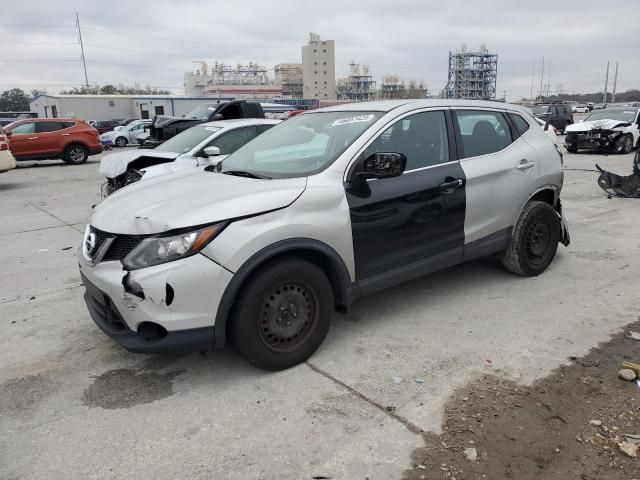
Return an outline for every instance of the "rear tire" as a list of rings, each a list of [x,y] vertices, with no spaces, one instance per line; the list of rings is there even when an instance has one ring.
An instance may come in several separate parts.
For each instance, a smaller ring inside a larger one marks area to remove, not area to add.
[[[66,163],[76,165],[86,163],[89,155],[88,149],[81,145],[77,144],[72,144],[67,147],[64,154],[64,160]]]
[[[115,145],[122,148],[123,146],[124,148],[127,144],[128,143],[126,138],[122,137],[118,137],[115,142]]]
[[[286,369],[303,362],[314,353],[327,335],[334,309],[334,298],[331,284],[322,270],[313,263],[298,258],[292,258],[270,263],[259,269],[242,289],[237,299],[230,321],[230,339],[237,352],[248,361],[259,368],[274,371]]]
[[[526,204],[513,230],[511,243],[503,255],[502,262],[506,269],[519,275],[526,276],[536,276],[545,271],[555,256],[561,236],[561,227],[558,215],[554,208],[549,204],[538,201],[533,201]]]
[[[578,148],[577,145],[573,144],[568,144],[567,143],[566,148],[569,153],[576,153],[578,152]]]

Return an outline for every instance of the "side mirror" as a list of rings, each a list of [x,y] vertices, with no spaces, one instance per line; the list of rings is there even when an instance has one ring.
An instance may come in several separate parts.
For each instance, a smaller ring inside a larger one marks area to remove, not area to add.
[[[380,179],[396,177],[402,175],[406,167],[407,158],[404,154],[389,152],[379,152],[367,157],[362,163],[361,170],[357,174],[357,178],[362,179],[375,178]]]
[[[544,131],[548,131],[549,125],[549,120],[547,119],[544,126]]]
[[[211,119],[211,121],[223,120],[224,118],[223,114],[217,113],[216,114],[215,113]]]
[[[210,147],[206,147],[203,151],[204,155],[208,157],[221,155],[221,151],[220,151],[219,147],[215,146],[208,146]]]

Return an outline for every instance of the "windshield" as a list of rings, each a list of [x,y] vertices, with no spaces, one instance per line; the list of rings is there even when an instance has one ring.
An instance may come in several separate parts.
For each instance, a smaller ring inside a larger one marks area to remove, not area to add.
[[[209,127],[195,126],[184,131],[171,138],[155,148],[156,151],[171,152],[183,154],[188,152],[222,128],[207,126]]]
[[[225,159],[222,164],[222,171],[245,171],[260,177],[281,178],[301,177],[317,173],[330,165],[371,125],[385,113],[383,112],[344,111],[312,113],[296,116],[274,127],[250,142]]]
[[[601,120],[614,120],[627,122],[632,123],[635,117],[636,111],[632,110],[625,110],[603,109],[594,112],[584,119],[588,121]]]
[[[550,108],[548,105],[544,105],[540,106],[541,105],[537,105],[535,106],[531,106],[530,108],[534,115],[544,114],[548,113]]]
[[[217,109],[220,104],[209,103],[211,104],[204,104],[199,106],[195,108],[185,115],[186,118],[203,119],[208,119],[211,113]]]

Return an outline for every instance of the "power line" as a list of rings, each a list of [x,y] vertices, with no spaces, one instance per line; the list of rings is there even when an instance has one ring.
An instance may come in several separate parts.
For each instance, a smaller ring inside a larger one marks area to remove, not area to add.
[[[81,48],[81,58],[83,65],[84,71],[85,81],[87,88],[89,85],[86,63],[82,38],[81,28],[80,25],[79,16],[77,11],[75,15],[76,19],[76,23],[78,31],[80,48]]]
[[[253,45],[231,44],[212,43],[192,40],[186,40],[175,38],[171,38],[151,36],[131,33],[126,33],[95,27],[85,27],[86,30],[98,31],[116,35],[140,38],[152,39],[182,43],[187,43],[212,46],[225,47],[260,48],[274,48],[287,49],[298,48],[296,47],[288,46],[266,45]]]

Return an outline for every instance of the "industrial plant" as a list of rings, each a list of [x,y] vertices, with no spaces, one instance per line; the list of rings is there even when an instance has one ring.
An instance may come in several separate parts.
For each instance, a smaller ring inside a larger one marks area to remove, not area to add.
[[[348,75],[336,80],[335,69],[335,40],[323,40],[319,34],[310,32],[308,42],[301,49],[301,63],[281,63],[274,66],[272,77],[266,67],[253,62],[233,66],[216,62],[210,67],[206,61],[193,61],[202,67],[194,72],[186,72],[184,76],[185,96],[206,96],[280,100],[303,100],[320,105],[348,102],[368,101],[378,99],[427,98],[432,96],[422,80],[404,80],[395,73],[383,74],[379,87],[369,66],[350,61]],[[447,84],[438,96],[445,98],[485,100],[496,100],[497,66],[498,56],[483,45],[476,51],[470,51],[463,45],[458,51],[449,52]]]
[[[486,46],[482,45],[478,51],[467,51],[464,44],[459,51],[449,53],[448,80],[442,95],[447,98],[482,100],[493,100],[496,96],[497,66],[498,56],[489,52]]]

